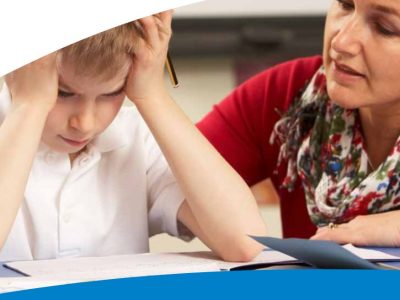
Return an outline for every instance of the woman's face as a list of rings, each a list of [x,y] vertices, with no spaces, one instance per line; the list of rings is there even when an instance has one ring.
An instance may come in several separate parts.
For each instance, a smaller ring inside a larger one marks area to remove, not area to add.
[[[324,64],[326,71],[328,92],[331,100],[346,108],[357,108],[378,105],[392,104],[398,102],[400,105],[400,0],[334,0],[327,16],[324,43]]]

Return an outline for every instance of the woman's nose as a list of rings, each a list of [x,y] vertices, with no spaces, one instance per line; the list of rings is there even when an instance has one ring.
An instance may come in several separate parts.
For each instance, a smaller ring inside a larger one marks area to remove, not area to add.
[[[333,50],[342,55],[349,56],[354,56],[360,53],[363,43],[363,26],[360,20],[355,16],[350,17],[341,24],[341,27],[338,23],[338,28],[336,34],[332,39],[331,44]]]

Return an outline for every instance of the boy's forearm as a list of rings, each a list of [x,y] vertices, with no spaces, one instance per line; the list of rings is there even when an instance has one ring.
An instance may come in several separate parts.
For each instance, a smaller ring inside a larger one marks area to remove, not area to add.
[[[151,130],[170,165],[186,197],[190,208],[200,227],[202,232],[208,235],[208,239],[211,243],[210,247],[215,249],[221,255],[229,256],[229,249],[233,250],[232,242],[238,242],[258,250],[262,250],[256,244],[249,241],[245,234],[261,235],[266,233],[265,226],[259,214],[257,206],[251,191],[237,173],[222,158],[218,153],[201,134],[168,95],[162,94],[158,99],[140,102],[137,106]]]
[[[40,140],[44,125],[47,117],[48,111],[37,106],[32,108],[30,105],[21,105],[17,106],[13,106],[0,127],[0,196],[0,235],[0,247],[2,247],[8,235],[18,210],[22,202],[27,181]]]

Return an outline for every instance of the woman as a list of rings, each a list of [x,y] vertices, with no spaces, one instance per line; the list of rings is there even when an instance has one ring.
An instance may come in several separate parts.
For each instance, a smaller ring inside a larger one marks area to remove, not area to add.
[[[284,236],[308,237],[362,245],[400,246],[400,185],[399,181],[400,163],[400,84],[400,2],[393,0],[334,0],[330,8],[326,22],[323,56],[299,59],[277,66],[258,75],[239,87],[197,125],[200,129],[250,185],[270,176],[276,186],[282,186],[280,193]]]

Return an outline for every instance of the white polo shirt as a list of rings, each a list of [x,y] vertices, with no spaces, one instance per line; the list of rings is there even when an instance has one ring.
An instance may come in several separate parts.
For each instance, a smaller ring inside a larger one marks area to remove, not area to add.
[[[149,130],[135,108],[123,107],[111,125],[88,146],[86,151],[74,160],[72,169],[68,155],[54,152],[42,144],[39,148],[29,178],[25,193],[25,198],[4,246],[0,253],[0,261],[7,261],[56,258],[78,256],[104,256],[118,254],[143,253],[149,251],[148,238],[152,235],[163,232],[178,236],[177,212],[184,199],[168,166]],[[0,93],[0,123],[4,119],[11,102],[9,93],[5,85]]]

